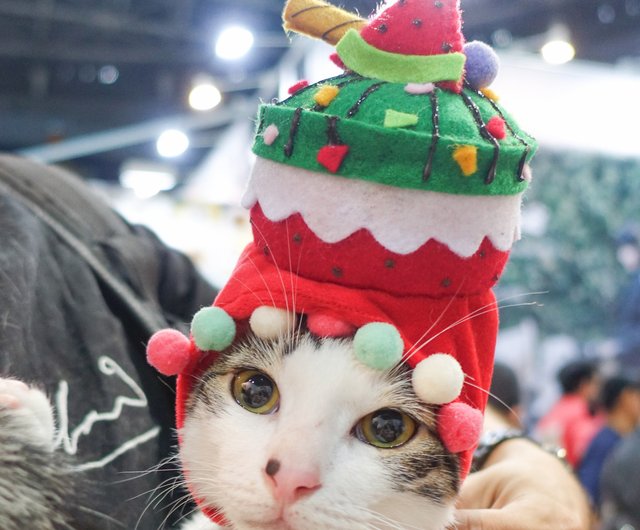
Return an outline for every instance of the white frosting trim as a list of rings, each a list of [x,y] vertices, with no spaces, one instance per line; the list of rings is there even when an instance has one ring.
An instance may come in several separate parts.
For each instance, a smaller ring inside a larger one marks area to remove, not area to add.
[[[325,174],[282,164],[259,157],[256,161],[250,183],[242,202],[249,209],[258,201],[267,218],[275,222],[283,220],[297,213],[301,214],[307,225],[319,238],[328,243],[339,242],[360,229],[366,228],[381,245],[397,254],[411,254],[432,238],[447,245],[451,250],[462,257],[469,257],[477,251],[484,238],[488,237],[498,250],[507,251],[520,236],[520,210],[522,195],[478,196],[457,195],[400,188],[360,180]]]

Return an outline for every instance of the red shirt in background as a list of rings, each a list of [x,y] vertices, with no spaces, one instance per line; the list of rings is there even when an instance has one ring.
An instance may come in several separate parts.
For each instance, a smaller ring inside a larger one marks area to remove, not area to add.
[[[579,395],[572,394],[563,396],[539,422],[535,431],[536,436],[541,442],[560,446],[566,448],[568,461],[574,468],[578,465],[591,441],[595,435],[604,424],[604,418],[600,415],[592,415],[587,401]]]

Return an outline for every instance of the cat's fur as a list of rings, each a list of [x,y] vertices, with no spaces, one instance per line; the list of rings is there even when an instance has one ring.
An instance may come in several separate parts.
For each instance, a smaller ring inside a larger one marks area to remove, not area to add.
[[[403,529],[440,530],[452,521],[453,503],[459,484],[458,459],[445,451],[435,432],[435,411],[419,402],[413,393],[408,373],[401,367],[386,373],[370,369],[356,361],[350,340],[320,340],[306,334],[268,342],[252,338],[224,353],[203,375],[192,393],[182,434],[181,455],[193,490],[206,504],[221,510],[235,529],[297,530],[326,529]],[[53,436],[50,410],[42,394],[29,389],[36,401],[26,399],[25,391],[5,386],[3,393],[19,397],[19,407],[0,407],[0,528],[7,530],[21,529],[28,520],[31,528],[53,529],[74,527],[64,513],[74,494],[72,477],[52,456],[50,442]],[[408,443],[393,449],[378,449],[356,438],[353,428],[362,417],[381,408],[399,409],[419,421],[418,431]],[[275,457],[285,465],[303,463],[317,469],[321,478],[320,488],[289,505],[279,506],[266,484],[265,465]],[[281,393],[278,411],[268,415],[254,414],[239,406],[229,390],[234,373],[243,368],[257,369],[271,376]],[[208,529],[216,526],[200,515],[183,527],[187,529]]]
[[[53,454],[53,418],[47,397],[40,391],[13,380],[0,379],[0,527],[4,530],[22,530],[26,527],[42,530],[71,528],[71,517],[66,505],[73,498],[74,480],[67,466]]]

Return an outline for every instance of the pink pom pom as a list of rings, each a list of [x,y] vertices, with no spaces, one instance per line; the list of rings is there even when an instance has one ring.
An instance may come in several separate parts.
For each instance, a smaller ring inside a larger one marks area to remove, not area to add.
[[[165,329],[154,334],[149,341],[147,348],[147,359],[148,363],[164,375],[171,376],[182,373],[187,367],[195,354],[190,340],[177,330]]]
[[[452,453],[460,453],[472,449],[477,445],[482,431],[483,419],[482,413],[478,410],[464,403],[456,402],[443,406],[438,415],[438,429],[439,435],[448,451]]]
[[[312,314],[307,316],[307,326],[310,332],[319,337],[339,338],[353,336],[357,328],[346,322],[327,315],[319,314]]]

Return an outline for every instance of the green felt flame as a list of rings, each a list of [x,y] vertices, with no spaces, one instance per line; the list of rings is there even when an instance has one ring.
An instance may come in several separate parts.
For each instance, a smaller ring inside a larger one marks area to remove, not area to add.
[[[337,52],[344,64],[351,70],[365,77],[370,77],[390,82],[403,83],[420,83],[448,81],[459,81],[462,77],[466,58],[464,54],[456,52],[429,56],[407,55],[393,53],[378,49],[367,43],[356,30],[350,29],[338,43],[336,47]]]

